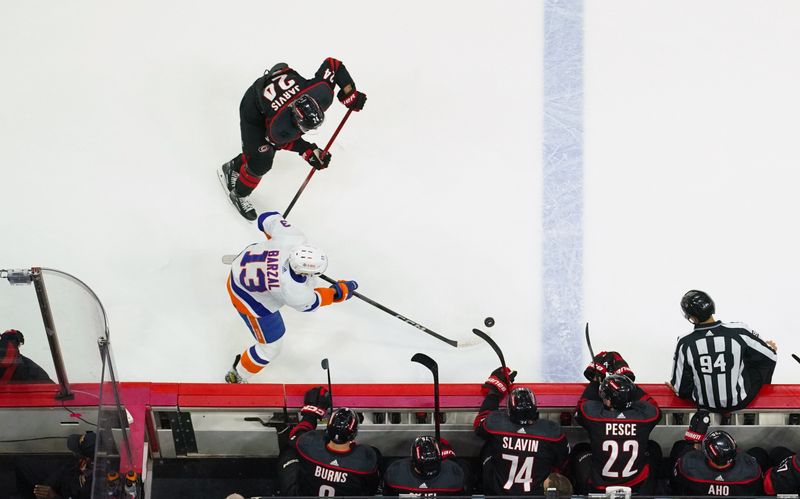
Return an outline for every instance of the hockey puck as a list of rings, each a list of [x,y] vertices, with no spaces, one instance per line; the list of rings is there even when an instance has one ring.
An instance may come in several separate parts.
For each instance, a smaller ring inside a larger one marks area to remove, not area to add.
[[[487,327],[493,327],[495,323],[495,320],[491,317],[486,317],[484,321],[484,325]]]

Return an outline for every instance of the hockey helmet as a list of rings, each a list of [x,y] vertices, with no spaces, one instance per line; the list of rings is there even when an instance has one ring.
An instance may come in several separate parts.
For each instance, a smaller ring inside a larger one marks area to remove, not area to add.
[[[517,387],[512,389],[507,398],[507,405],[509,418],[514,423],[520,425],[531,425],[537,420],[539,416],[537,408],[535,396],[529,388],[525,387]]]
[[[737,447],[734,438],[728,433],[721,430],[717,430],[708,434],[703,441],[702,445],[704,454],[709,461],[718,467],[724,468],[730,466],[735,460],[737,453]]]
[[[439,444],[436,439],[430,436],[419,436],[413,441],[411,452],[411,456],[413,468],[413,472],[419,476],[429,478],[437,475],[441,468],[442,455]]]
[[[334,411],[329,420],[325,433],[326,439],[337,444],[343,444],[355,440],[358,432],[358,426],[359,422],[358,417],[354,411],[348,408],[339,408]]]
[[[301,245],[291,250],[288,260],[290,267],[296,273],[302,275],[318,275],[324,273],[328,265],[328,259],[326,253],[320,249],[309,245]]]
[[[314,98],[305,93],[295,100],[290,106],[293,124],[304,133],[317,128],[324,122],[324,112]]]
[[[613,408],[618,411],[622,411],[631,407],[633,403],[633,396],[635,388],[635,384],[626,376],[622,375],[608,375],[599,386],[599,394],[604,403],[608,403]]]
[[[698,290],[690,290],[681,298],[681,308],[686,319],[691,321],[692,316],[699,322],[703,322],[712,316],[715,312],[715,304],[711,297],[705,292]]]

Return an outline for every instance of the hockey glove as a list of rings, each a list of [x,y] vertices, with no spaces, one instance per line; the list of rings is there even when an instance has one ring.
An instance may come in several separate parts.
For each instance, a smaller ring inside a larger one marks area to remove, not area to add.
[[[339,303],[352,297],[352,293],[359,287],[356,281],[350,280],[349,281],[339,280],[338,283],[334,284],[330,286],[334,291],[333,303]]]
[[[326,412],[330,407],[331,403],[329,394],[327,388],[323,387],[314,387],[306,392],[304,399],[304,405],[300,412],[301,412],[301,417],[307,416],[311,416],[318,419],[324,417]]]
[[[700,409],[692,417],[690,421],[689,427],[685,433],[684,440],[696,443],[701,442],[705,437],[710,425],[710,416],[708,411]]]
[[[5,340],[11,342],[15,342],[17,346],[24,344],[24,336],[19,330],[13,329],[9,329],[0,335],[0,339]]]
[[[584,377],[589,381],[603,381],[608,371],[608,366],[605,361],[608,354],[608,352],[602,351],[593,358],[593,359],[587,366],[584,372]]]
[[[517,373],[516,371],[512,371],[507,367],[499,367],[493,371],[489,378],[485,381],[481,387],[481,394],[485,396],[489,394],[495,394],[501,397],[505,396],[511,386],[512,385]]]
[[[302,154],[303,159],[307,161],[312,167],[318,170],[324,169],[328,167],[331,159],[331,154],[326,152],[323,157],[323,151],[315,144],[311,144],[309,148],[305,151]]]
[[[455,453],[450,443],[445,438],[440,438],[440,442],[439,440],[441,455],[442,459],[455,458]]]
[[[352,90],[349,94],[345,95],[344,90],[340,90],[337,95],[337,97],[347,108],[357,112],[363,109],[364,106],[367,99],[367,96],[363,93],[356,90]]]
[[[611,351],[606,354],[606,365],[608,369],[608,374],[623,375],[628,377],[631,381],[635,381],[635,375],[627,363],[618,352]]]

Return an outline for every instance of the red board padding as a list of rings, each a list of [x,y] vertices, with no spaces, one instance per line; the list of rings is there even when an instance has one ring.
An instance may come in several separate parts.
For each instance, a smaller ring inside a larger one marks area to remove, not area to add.
[[[282,407],[285,399],[289,407],[301,407],[304,393],[316,384],[250,384],[242,385],[216,384],[121,382],[120,393],[123,404],[165,407]],[[431,384],[335,384],[333,389],[336,406],[348,405],[357,408],[433,408],[433,388]],[[62,405],[55,397],[59,390],[58,385],[42,384],[0,385],[0,407],[52,407]],[[521,385],[530,387],[536,394],[540,407],[574,407],[586,385],[582,383],[538,383]],[[777,384],[764,387],[748,409],[800,409],[800,385]],[[441,384],[440,389],[440,401],[443,408],[476,408],[481,404],[480,386],[476,384]],[[692,404],[675,396],[670,388],[662,384],[641,384],[640,386],[655,398],[661,407],[666,409],[693,408]],[[98,403],[99,383],[77,383],[70,386],[76,397],[64,403],[69,406],[92,406]]]
[[[284,385],[276,384],[180,384],[178,394],[178,407],[284,407]]]

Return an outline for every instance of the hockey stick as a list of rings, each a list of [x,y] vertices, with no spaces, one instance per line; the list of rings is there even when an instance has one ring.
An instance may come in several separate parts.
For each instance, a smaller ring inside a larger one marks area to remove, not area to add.
[[[434,411],[435,437],[438,442],[441,442],[440,433],[440,422],[441,424],[439,397],[439,388],[438,365],[436,361],[430,357],[422,353],[417,353],[412,356],[411,361],[421,364],[430,370],[433,376],[434,394]]]
[[[384,306],[357,292],[353,291],[352,295],[387,313],[428,334],[454,347],[465,346],[467,345],[459,345],[458,341],[447,338],[437,333],[422,325],[417,323],[398,313]],[[331,284],[337,284],[337,281],[323,274],[318,277]]]
[[[321,362],[321,366],[327,373],[327,377],[328,387],[330,400],[331,410],[332,414],[334,409],[332,392],[331,377],[328,358],[324,358]]]
[[[589,330],[589,323],[587,322],[585,326],[585,337],[588,348],[591,356],[591,360],[593,361],[595,357],[594,355],[590,337]]]
[[[312,167],[310,172],[285,211],[283,215],[284,218],[288,218],[288,216],[299,197],[310,181],[317,169]],[[322,161],[340,131],[352,112],[352,108],[348,110],[333,134],[324,149],[320,161]]]
[[[796,356],[798,355],[792,354],[791,355],[794,360],[796,360],[799,364],[800,362],[800,357]]]
[[[357,292],[352,292],[354,296],[420,330],[456,348],[461,348],[472,347],[479,343],[479,340],[473,341],[461,341],[453,340],[441,335],[426,327],[418,323]],[[222,256],[222,264],[230,265],[239,255],[228,254]],[[336,281],[324,275],[320,275],[319,277],[329,283],[336,284]]]
[[[487,334],[479,329],[473,328],[472,331],[473,333],[481,338],[488,343],[497,355],[501,363],[504,373],[507,367],[504,356],[500,348],[494,340]]]

